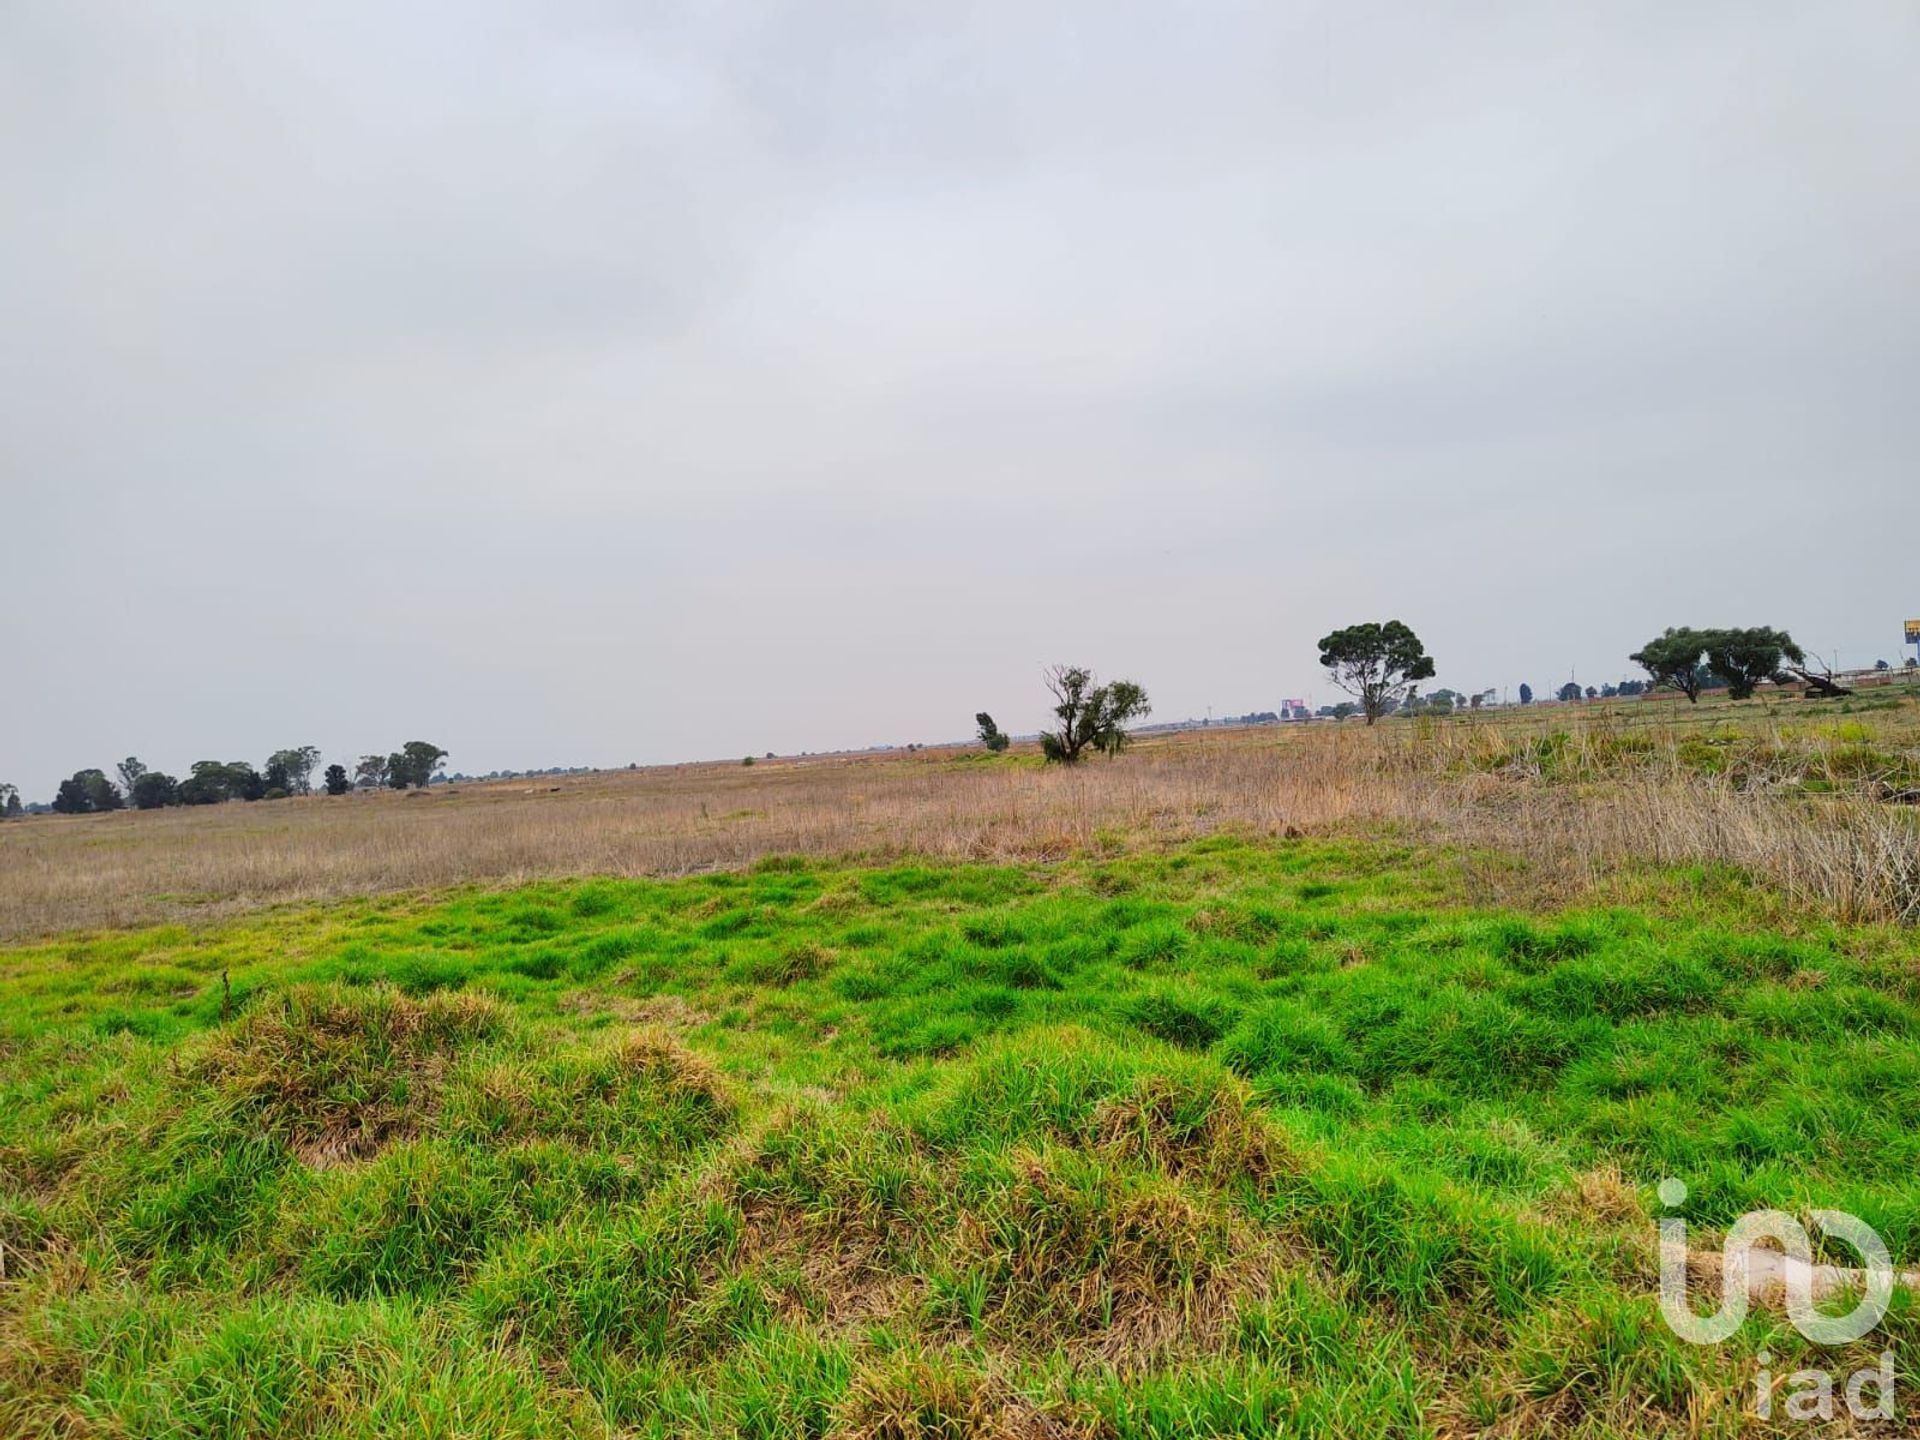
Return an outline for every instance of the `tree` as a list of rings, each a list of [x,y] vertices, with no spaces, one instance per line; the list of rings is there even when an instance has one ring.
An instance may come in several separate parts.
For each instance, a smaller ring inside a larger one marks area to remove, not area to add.
[[[198,806],[222,803],[228,798],[224,781],[215,775],[202,772],[201,766],[214,762],[197,762],[189,776],[180,782],[176,790],[176,802],[184,806]]]
[[[131,786],[130,797],[135,807],[141,810],[149,810],[168,807],[178,804],[178,784],[174,778],[161,772],[143,769]]]
[[[335,797],[343,795],[352,789],[353,784],[344,766],[338,763],[332,763],[326,769],[324,775],[324,787],[327,794]]]
[[[10,783],[0,783],[0,820],[12,818],[21,813],[21,803],[17,787]]]
[[[1664,687],[1680,690],[1692,703],[1696,703],[1706,678],[1702,673],[1701,660],[1706,650],[1707,638],[1701,633],[1686,627],[1670,628],[1627,658],[1646,669],[1654,688]]]
[[[1416,691],[1418,681],[1434,676],[1436,666],[1413,631],[1398,620],[1381,623],[1366,623],[1333,632],[1319,640],[1320,661],[1335,685],[1358,698],[1368,725]]]
[[[1583,692],[1580,686],[1575,682],[1569,681],[1561,686],[1555,695],[1560,702],[1572,702],[1582,700]]]
[[[117,770],[121,788],[129,798],[133,796],[140,778],[148,772],[148,767],[135,757],[130,756],[118,763]]]
[[[446,750],[425,741],[409,741],[398,751],[387,758],[387,782],[393,789],[424,788],[430,783],[434,771],[448,754]]]
[[[309,745],[274,752],[267,762],[270,786],[274,784],[273,776],[279,776],[278,787],[292,794],[306,795],[311,792],[311,773],[320,756],[319,748]]]
[[[357,785],[361,788],[379,789],[387,786],[389,761],[387,757],[378,755],[365,755],[357,762],[354,773]]]
[[[1007,749],[1010,744],[1010,737],[1001,732],[988,712],[979,712],[976,716],[978,738],[989,752],[998,753]]]
[[[1096,684],[1092,672],[1082,667],[1057,665],[1045,672],[1045,684],[1057,703],[1052,707],[1060,728],[1040,734],[1042,753],[1048,762],[1075,764],[1088,746],[1109,755],[1117,755],[1125,744],[1127,724],[1150,713],[1150,702],[1144,689],[1133,681],[1119,680],[1103,685]]]
[[[1705,648],[1710,669],[1727,682],[1730,699],[1749,699],[1760,682],[1781,674],[1783,662],[1805,665],[1806,655],[1786,631],[1765,627],[1705,631]]]
[[[1521,705],[1530,705],[1534,698],[1534,692],[1529,684],[1522,682],[1518,688],[1518,700]]]
[[[52,807],[57,813],[78,814],[114,811],[123,808],[124,801],[119,791],[100,769],[83,769],[60,783]]]
[[[234,799],[253,801],[263,798],[269,788],[264,777],[246,761],[226,762],[204,760],[193,763],[188,779],[180,782],[176,793],[178,803],[185,805],[217,804]]]

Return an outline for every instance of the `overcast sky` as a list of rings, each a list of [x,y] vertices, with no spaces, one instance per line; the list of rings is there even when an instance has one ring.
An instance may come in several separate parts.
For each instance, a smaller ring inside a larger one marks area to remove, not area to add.
[[[1454,689],[1619,678],[1628,652],[1666,624],[1777,624],[1846,665],[1899,656],[1899,621],[1920,611],[1920,11],[1910,2],[1509,5],[722,4],[245,4],[8,0],[0,18],[0,776],[45,799],[60,776],[134,752],[164,770],[313,742],[331,759],[431,738],[463,769],[662,761],[963,736],[982,707],[1019,732],[1042,721],[1041,666],[1064,659],[1144,682],[1162,719],[1336,699],[1315,665],[1315,638],[1347,622],[1402,617],[1419,631]]]

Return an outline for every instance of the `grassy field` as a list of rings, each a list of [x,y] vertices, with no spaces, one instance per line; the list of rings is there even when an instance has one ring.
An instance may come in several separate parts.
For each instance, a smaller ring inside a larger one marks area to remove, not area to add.
[[[1810,920],[1783,930],[1776,904],[1731,872],[1669,872],[1640,905],[1524,915],[1475,905],[1443,852],[1379,842],[1218,838],[1052,866],[850,866],[782,858],[736,873],[664,881],[608,879],[351,902],[242,920],[18,946],[0,956],[0,1432],[12,1435],[597,1435],[1076,1436],[1739,1433],[1758,1349],[1783,1373],[1807,1348],[1778,1316],[1757,1315],[1728,1346],[1695,1349],[1668,1335],[1653,1304],[1652,1186],[1680,1174],[1702,1236],[1753,1205],[1846,1207],[1878,1226],[1899,1258],[1920,1257],[1920,946],[1911,930]],[[1909,1362],[1920,1326],[1904,1299],[1874,1338]]]
[[[39,897],[0,950],[0,1436],[602,1436],[1065,1437],[1752,1434],[1755,1374],[1860,1367],[1893,1352],[1905,1434],[1920,1402],[1920,1315],[1904,1293],[1876,1333],[1843,1352],[1813,1348],[1764,1307],[1724,1346],[1685,1345],[1660,1320],[1653,1224],[1659,1180],[1682,1177],[1696,1248],[1751,1208],[1843,1208],[1875,1225],[1902,1266],[1920,1259],[1920,934],[1912,926],[1914,712],[1895,701],[1850,712],[1602,707],[1512,719],[1173,738],[1071,774],[953,755],[700,768],[438,793],[0,827],[0,893]]]
[[[1784,700],[1688,705],[1670,698],[1483,712],[1447,719],[1198,732],[1143,739],[1121,762],[1045,769],[1030,746],[1000,757],[954,750],[673,767],[169,811],[0,823],[0,939],[172,920],[197,920],[384,891],[598,874],[661,876],[739,867],[771,854],[1025,862],[1049,861],[1116,845],[1145,850],[1226,830],[1268,836],[1396,826],[1422,839],[1525,856],[1527,889],[1572,898],[1626,863],[1730,863],[1765,878],[1796,903],[1849,917],[1920,919],[1920,700],[1893,690],[1838,704]],[[1520,891],[1486,897],[1526,902]]]

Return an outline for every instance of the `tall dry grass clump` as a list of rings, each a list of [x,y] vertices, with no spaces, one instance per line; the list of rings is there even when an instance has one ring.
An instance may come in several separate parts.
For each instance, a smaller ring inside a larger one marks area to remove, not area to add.
[[[1841,918],[1920,920],[1920,830],[1903,784],[1920,768],[1911,739],[1890,726],[1862,741],[1852,730],[1687,714],[1670,721],[1564,707],[1543,720],[1501,717],[1195,733],[1145,739],[1119,759],[1048,768],[1022,752],[991,760],[954,751],[659,768],[535,783],[515,781],[155,813],[36,819],[0,827],[0,934],[21,937],[388,891],[583,875],[673,875],[746,865],[768,854],[1031,862],[1194,837],[1228,826],[1262,834],[1308,833],[1393,821],[1420,838],[1515,852],[1577,880],[1630,862],[1731,864]]]

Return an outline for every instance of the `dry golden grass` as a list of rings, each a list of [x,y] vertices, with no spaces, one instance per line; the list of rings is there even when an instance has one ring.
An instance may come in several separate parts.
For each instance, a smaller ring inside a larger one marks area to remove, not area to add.
[[[1313,833],[1390,821],[1425,839],[1525,856],[1532,878],[1562,894],[1632,862],[1731,864],[1780,889],[1790,901],[1850,919],[1920,919],[1920,832],[1889,775],[1916,764],[1914,703],[1853,718],[1805,705],[1690,707],[1634,702],[1427,720],[1148,736],[1120,758],[1047,769],[1021,750],[997,759],[951,751],[669,767],[547,780],[470,783],[406,795],[382,793],[80,818],[42,817],[0,826],[0,935],[18,937],[212,915],[348,895],[591,874],[671,875],[744,865],[769,854],[1033,861],[1178,841],[1227,826],[1259,834]],[[1805,794],[1806,779],[1845,773],[1831,793]],[[1737,758],[1720,774],[1700,766],[1719,746]],[[1497,891],[1507,885],[1494,865],[1484,880]]]

